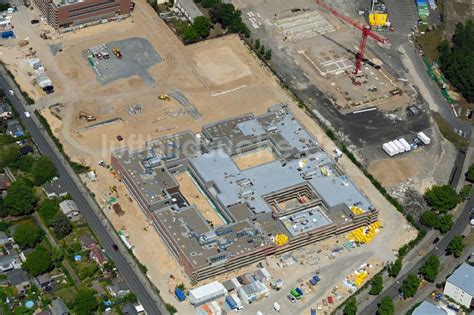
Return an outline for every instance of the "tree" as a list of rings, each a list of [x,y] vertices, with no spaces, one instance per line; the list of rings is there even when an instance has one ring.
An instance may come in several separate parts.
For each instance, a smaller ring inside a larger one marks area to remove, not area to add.
[[[355,315],[357,311],[357,302],[355,296],[352,296],[346,303],[343,310],[343,314],[346,315]]]
[[[452,47],[447,40],[441,42],[438,48],[440,65],[445,75],[454,86],[461,92],[468,102],[474,102],[474,21],[470,20],[465,25],[458,23],[452,38]]]
[[[29,248],[33,248],[37,244],[41,242],[44,236],[44,232],[38,227],[34,223],[28,222],[30,223],[25,223],[19,224],[16,228],[14,235],[14,239],[21,249]]]
[[[429,227],[433,227],[436,226],[438,218],[438,216],[432,211],[428,210],[424,212],[423,212],[420,217],[420,223],[424,225]]]
[[[447,185],[441,186],[433,186],[425,191],[424,196],[429,205],[438,211],[445,213],[449,210],[453,208],[458,204],[459,200],[458,194],[456,192],[451,186]]]
[[[16,164],[17,168],[23,172],[30,172],[34,163],[34,158],[30,155],[24,155],[20,157],[20,158]]]
[[[203,16],[199,16],[194,19],[193,26],[194,29],[200,37],[204,38],[208,38],[212,25],[208,17]]]
[[[51,226],[51,224],[54,219],[59,212],[59,204],[57,199],[47,199],[42,202],[38,208],[38,212],[43,220],[47,226]]]
[[[452,215],[448,214],[447,215],[441,216],[435,227],[438,230],[442,233],[445,233],[452,229],[453,224]]]
[[[376,295],[380,294],[383,290],[383,279],[381,275],[379,274],[378,274],[372,279],[371,284],[371,288],[369,292],[370,295]]]
[[[470,197],[472,189],[472,185],[468,184],[469,185],[464,185],[462,189],[460,190],[459,194],[459,198],[461,201],[465,201],[466,200]]]
[[[93,314],[98,308],[99,304],[95,296],[95,291],[91,289],[85,288],[80,288],[74,298],[73,303],[74,308],[75,312],[79,315],[86,315]]]
[[[270,60],[272,57],[272,51],[273,50],[270,49],[266,50],[266,51],[264,56],[265,60]]]
[[[395,308],[392,299],[388,296],[386,296],[382,298],[378,309],[378,315],[391,315],[395,314]]]
[[[439,259],[437,256],[431,255],[427,260],[420,269],[420,271],[423,275],[426,280],[430,282],[434,282],[435,281],[439,271],[440,263]]]
[[[455,235],[448,245],[447,250],[448,253],[454,255],[455,258],[460,257],[464,249],[464,241],[462,236],[458,235]]]
[[[402,262],[401,258],[397,258],[395,262],[394,262],[389,265],[388,272],[389,276],[394,278],[397,277],[402,268]]]
[[[466,180],[472,183],[474,183],[474,164],[472,164],[469,168],[466,174]]]
[[[453,223],[452,219],[452,215],[448,214],[440,216],[435,213],[436,212],[431,211],[424,211],[420,217],[420,223],[426,226],[431,227],[438,230],[442,233],[445,233],[449,231],[452,227]]]
[[[45,273],[49,271],[53,268],[53,261],[51,256],[43,247],[39,247],[26,256],[26,261],[22,264],[22,268],[34,277]]]
[[[4,166],[15,167],[15,163],[20,159],[21,155],[20,150],[19,152],[19,147],[15,145],[11,145],[13,146],[9,146],[6,150],[1,153],[0,158],[1,165],[4,167]]]
[[[185,26],[181,34],[184,43],[188,44],[196,42],[199,38],[199,35],[195,29],[191,26]]]
[[[201,2],[203,7],[206,8],[212,8],[219,4],[219,0],[202,0]]]
[[[71,223],[69,219],[64,213],[60,212],[58,212],[54,218],[51,223],[51,227],[52,227],[56,237],[59,239],[61,239],[68,235],[72,232],[72,227]]]
[[[53,163],[49,158],[45,156],[41,156],[34,164],[32,168],[32,173],[34,180],[34,184],[38,186],[39,186],[54,178],[57,174],[57,170]]]
[[[4,206],[8,211],[9,215],[16,216],[20,215],[29,214],[33,212],[34,208],[37,198],[34,193],[33,187],[29,185],[23,179],[19,179],[13,183],[8,190],[7,195],[4,200]]]
[[[260,55],[263,55],[265,52],[265,46],[263,45],[262,44],[259,51]]]
[[[409,298],[414,296],[421,282],[417,275],[413,273],[410,273],[404,281],[403,281],[401,289],[403,294],[405,298]]]
[[[257,39],[255,41],[255,48],[257,51],[260,47],[260,41],[261,40]]]

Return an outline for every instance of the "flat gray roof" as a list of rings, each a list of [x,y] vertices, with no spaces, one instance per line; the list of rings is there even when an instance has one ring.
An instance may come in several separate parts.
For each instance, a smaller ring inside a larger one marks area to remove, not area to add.
[[[321,227],[332,223],[330,219],[327,217],[319,206],[315,206],[315,207],[294,213],[290,215],[281,217],[279,219],[286,228],[291,235],[294,236],[308,232]]]
[[[417,307],[415,309],[412,314],[413,315],[447,315],[447,312],[442,309],[439,308],[435,305],[430,302],[425,300]]]
[[[446,281],[449,282],[467,293],[472,296],[474,296],[474,267],[464,262]]]
[[[176,4],[179,4],[182,8],[189,16],[192,21],[194,21],[195,18],[203,15],[202,13],[196,5],[193,0],[176,0]]]

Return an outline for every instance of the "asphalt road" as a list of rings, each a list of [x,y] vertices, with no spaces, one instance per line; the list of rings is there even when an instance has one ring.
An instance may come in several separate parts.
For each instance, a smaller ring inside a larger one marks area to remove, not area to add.
[[[105,227],[107,222],[99,217],[97,208],[89,194],[79,182],[79,180],[47,134],[34,114],[32,112],[30,119],[25,116],[25,104],[23,98],[18,93],[18,89],[5,74],[2,68],[0,68],[0,88],[4,90],[14,107],[17,111],[24,126],[29,132],[41,153],[51,159],[57,168],[61,182],[71,196],[77,204],[81,213],[100,241],[102,245],[130,287],[144,307],[148,314],[167,314],[163,302],[159,296],[149,287],[146,279],[136,266],[132,258],[126,251],[125,247],[121,243],[113,230],[109,230]],[[18,94],[12,98],[7,92],[12,88]],[[113,248],[113,244],[117,244],[119,250],[114,252]]]
[[[441,256],[445,255],[446,249],[452,238],[456,235],[461,235],[469,223],[469,214],[470,208],[474,206],[474,195],[471,196],[461,214],[455,223],[453,227],[441,240],[433,250],[426,254],[424,258],[398,278],[397,277],[398,282],[394,282],[394,284],[387,288],[369,305],[360,311],[360,314],[376,314],[378,309],[378,305],[383,297],[388,296],[393,299],[399,296],[402,283],[408,274],[413,273],[417,274],[419,269],[424,263],[428,257],[432,255]]]

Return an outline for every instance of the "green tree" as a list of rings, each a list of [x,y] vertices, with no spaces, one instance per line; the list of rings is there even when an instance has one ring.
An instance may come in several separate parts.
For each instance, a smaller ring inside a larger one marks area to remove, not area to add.
[[[15,145],[11,145],[13,146],[6,147],[8,148],[0,154],[0,163],[2,167],[8,166],[11,167],[15,167],[16,169],[16,164],[19,159],[20,159],[21,155],[20,150],[19,152],[19,147]]]
[[[462,189],[460,190],[459,195],[460,200],[464,201],[468,199],[470,197],[472,189],[472,185],[468,184],[469,185],[464,185]]]
[[[474,183],[474,164],[472,164],[469,168],[466,174],[466,180],[472,183]]]
[[[459,198],[457,193],[451,186],[447,185],[441,186],[433,186],[425,191],[424,196],[429,205],[436,210],[444,213],[453,208],[458,204]]]
[[[379,306],[377,314],[380,315],[391,315],[395,314],[395,308],[392,299],[388,296],[386,296],[382,298]]]
[[[437,224],[438,219],[438,215],[432,211],[428,210],[424,212],[423,212],[420,217],[420,223],[426,226],[431,227],[435,227]]]
[[[40,205],[38,208],[38,212],[43,220],[47,226],[51,226],[51,224],[53,220],[59,212],[59,203],[57,199],[45,199]]]
[[[427,260],[420,269],[420,271],[423,275],[426,280],[430,282],[434,282],[435,281],[439,271],[440,263],[439,259],[437,256],[431,255]]]
[[[79,315],[87,315],[92,314],[99,308],[99,304],[95,296],[96,292],[94,290],[86,288],[82,288],[78,290],[78,291],[73,300],[73,307],[75,312]]]
[[[346,315],[355,315],[357,312],[357,302],[355,296],[352,296],[345,304],[343,311],[343,314]]]
[[[41,156],[34,164],[31,171],[33,176],[35,185],[39,186],[54,178],[57,174],[57,170],[54,164],[49,158],[45,156]]]
[[[58,212],[54,218],[51,223],[51,227],[52,227],[56,237],[60,239],[64,238],[72,232],[72,227],[71,223],[69,219],[66,215],[61,212]]]
[[[196,42],[199,38],[199,35],[195,29],[191,26],[185,26],[181,34],[184,43],[188,44]]]
[[[34,223],[28,222],[30,223],[22,223],[17,226],[13,236],[15,241],[19,246],[22,249],[35,247],[35,245],[41,242],[44,236],[44,232],[38,227]]]
[[[261,44],[259,39],[256,39],[255,42],[255,48],[257,51],[260,47],[260,43]]]
[[[394,278],[397,277],[402,268],[402,262],[401,258],[397,258],[394,262],[389,265],[388,272],[389,276]]]
[[[438,222],[435,227],[438,230],[442,233],[447,233],[452,228],[453,224],[452,215],[448,214],[440,217]]]
[[[259,51],[260,55],[264,55],[265,51],[265,46],[263,45],[262,44]]]
[[[468,20],[465,25],[458,23],[452,38],[452,46],[446,40],[440,43],[438,47],[440,65],[446,77],[463,95],[469,102],[474,102],[474,20]]]
[[[37,275],[43,274],[49,271],[53,268],[53,261],[51,256],[43,247],[39,247],[26,256],[26,261],[22,264],[22,268],[34,277],[39,276]]]
[[[265,60],[270,60],[272,57],[272,51],[271,49],[267,49],[264,56]]]
[[[403,281],[401,289],[402,292],[404,297],[407,298],[413,297],[415,295],[418,288],[421,282],[417,275],[412,273],[410,273],[404,281]]]
[[[34,163],[34,158],[30,155],[24,155],[22,156],[21,156],[16,164],[17,168],[23,172],[30,172]]]
[[[383,278],[380,274],[376,274],[378,275],[375,275],[371,282],[371,288],[369,292],[370,295],[376,295],[380,294],[383,290]]]
[[[202,0],[201,2],[203,7],[206,8],[212,8],[219,4],[219,0]]]
[[[462,253],[464,249],[464,240],[462,236],[460,235],[455,235],[448,245],[447,250],[447,251],[449,254],[453,254],[456,258],[461,256]]]
[[[212,25],[208,17],[202,16],[200,16],[195,18],[193,23],[193,27],[199,36],[203,38],[207,38],[209,35]]]

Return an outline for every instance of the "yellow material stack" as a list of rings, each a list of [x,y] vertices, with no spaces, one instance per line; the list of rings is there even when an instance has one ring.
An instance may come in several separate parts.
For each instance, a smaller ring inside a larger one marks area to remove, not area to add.
[[[364,227],[358,228],[354,230],[348,235],[348,239],[351,240],[355,241],[361,244],[366,244],[370,243],[375,236],[381,226],[381,224],[378,220],[367,227]]]
[[[275,237],[275,244],[279,246],[282,246],[288,243],[288,236],[285,234],[277,234]]]

